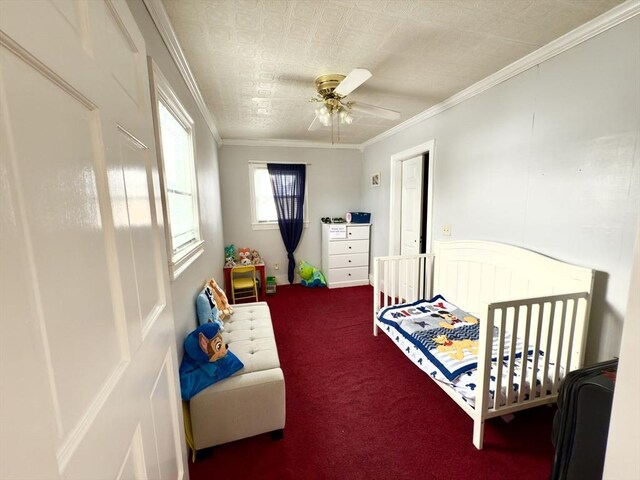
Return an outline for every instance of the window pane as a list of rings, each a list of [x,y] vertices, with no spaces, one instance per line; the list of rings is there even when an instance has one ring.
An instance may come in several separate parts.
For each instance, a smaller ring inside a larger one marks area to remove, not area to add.
[[[190,142],[190,134],[173,115],[161,101],[159,104],[163,157],[167,180],[167,188],[180,191],[191,192],[190,150],[189,146]]]
[[[274,200],[268,170],[266,168],[254,168],[254,180],[256,219],[259,222],[277,222],[277,213]]]
[[[165,104],[159,101],[159,112],[163,159],[165,175],[167,205],[172,243],[172,253],[174,254],[198,238],[198,221],[194,182],[194,160],[192,155],[190,131],[183,126]]]

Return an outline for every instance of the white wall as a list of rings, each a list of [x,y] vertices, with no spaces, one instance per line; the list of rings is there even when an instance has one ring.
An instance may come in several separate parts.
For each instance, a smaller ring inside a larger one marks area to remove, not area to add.
[[[258,250],[265,261],[267,275],[276,275],[278,283],[287,283],[287,255],[279,230],[252,230],[249,176],[249,162],[298,163],[310,163],[307,167],[308,205],[309,227],[305,228],[294,256],[297,261],[304,260],[321,269],[321,217],[343,217],[347,211],[361,211],[360,194],[360,180],[362,176],[362,156],[359,150],[316,148],[236,146],[226,145],[220,148],[220,164],[223,222],[225,227],[224,244],[234,244],[236,248],[247,247]],[[274,270],[274,264],[279,264],[279,271]],[[218,256],[223,257],[224,252],[221,248]]]
[[[194,121],[196,164],[198,179],[201,231],[205,241],[203,254],[176,279],[171,284],[171,292],[179,359],[182,355],[182,347],[185,336],[197,326],[195,299],[207,279],[213,276],[222,283],[223,249],[223,239],[222,218],[220,206],[220,193],[217,145],[198,108],[157,30],[142,1],[138,0],[128,0],[128,5],[144,37],[148,55],[152,57],[169,82],[182,103]]]
[[[640,18],[636,17],[454,107],[365,148],[362,179],[363,209],[372,212],[376,228],[372,243],[372,256],[388,254],[389,190],[390,156],[435,138],[434,239],[484,239],[522,246],[559,259],[598,270],[587,350],[587,362],[610,358],[619,352],[623,316],[627,300],[632,252],[640,203]],[[382,172],[382,188],[368,189],[369,173]],[[441,232],[444,224],[452,224],[452,237],[443,237]]]

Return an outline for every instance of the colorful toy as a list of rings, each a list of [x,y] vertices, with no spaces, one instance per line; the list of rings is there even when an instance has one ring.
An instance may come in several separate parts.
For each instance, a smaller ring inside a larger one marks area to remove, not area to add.
[[[251,259],[251,250],[247,247],[242,248],[238,249],[238,256],[240,260],[240,264],[243,265],[250,265],[252,264]]]
[[[210,289],[219,314],[218,318],[223,321],[230,317],[233,313],[233,310],[229,303],[225,293],[219,286],[216,281],[212,278],[207,282],[206,286]]]
[[[252,250],[251,253],[251,258],[252,264],[257,265],[263,263],[263,262],[259,253],[257,250]]]
[[[225,246],[225,261],[224,268],[236,266],[235,265],[236,254],[235,251],[235,247],[233,244],[229,244],[231,245]]]
[[[187,336],[184,343],[184,355],[179,369],[182,398],[187,401],[197,393],[210,385],[231,375],[245,366],[232,352],[228,351],[220,332],[220,326],[214,322],[201,325]]]
[[[303,286],[312,288],[315,287],[326,287],[326,280],[324,276],[320,270],[313,266],[303,260],[299,262],[298,272],[301,278],[301,283]]]

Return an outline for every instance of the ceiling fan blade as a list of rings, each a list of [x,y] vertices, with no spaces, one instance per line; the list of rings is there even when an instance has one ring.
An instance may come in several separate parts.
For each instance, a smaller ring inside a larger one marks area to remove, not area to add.
[[[385,118],[391,120],[395,120],[399,119],[401,115],[400,112],[395,111],[359,102],[349,102],[349,106],[352,111],[358,112],[374,116]]]
[[[343,97],[349,94],[358,87],[370,78],[372,75],[370,71],[366,69],[360,68],[356,68],[349,73],[340,83],[333,92]]]
[[[314,116],[314,118],[312,122],[308,128],[308,131],[313,131],[319,129],[321,126],[321,124],[317,116]]]

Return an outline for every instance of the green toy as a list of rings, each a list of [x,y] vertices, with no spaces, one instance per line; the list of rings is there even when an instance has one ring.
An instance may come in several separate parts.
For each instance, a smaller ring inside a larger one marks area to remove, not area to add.
[[[299,264],[298,271],[299,274],[302,279],[301,283],[303,286],[311,288],[316,287],[326,287],[326,280],[322,272],[315,267],[302,260]]]

